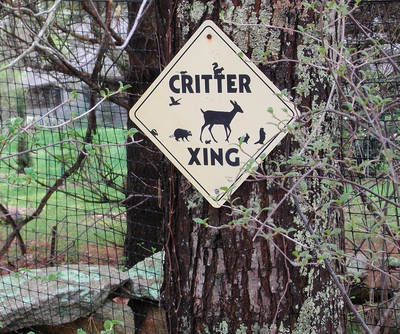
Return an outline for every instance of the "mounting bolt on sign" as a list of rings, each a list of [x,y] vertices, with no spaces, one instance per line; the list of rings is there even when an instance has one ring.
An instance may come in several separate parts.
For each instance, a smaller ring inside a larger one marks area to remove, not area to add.
[[[287,100],[281,96],[280,92],[272,83],[234,44],[212,21],[205,21],[153,83],[130,111],[130,117],[134,122],[153,142],[210,203],[213,207],[218,208],[228,199],[228,194],[220,188],[237,189],[248,176],[245,169],[246,164],[252,159],[259,161],[261,155],[267,155],[286,135],[285,126],[292,122],[295,116],[295,107]],[[242,140],[242,151],[238,148]]]

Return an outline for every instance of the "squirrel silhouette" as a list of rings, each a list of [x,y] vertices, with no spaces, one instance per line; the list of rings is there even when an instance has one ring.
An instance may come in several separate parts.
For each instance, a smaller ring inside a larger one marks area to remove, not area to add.
[[[264,144],[264,143],[266,136],[266,132],[265,134],[264,128],[260,128],[259,133],[259,140],[253,144]]]
[[[243,143],[249,144],[248,143],[249,138],[250,140],[250,136],[248,134],[247,132],[246,135],[238,138],[239,143],[242,137],[243,139]]]
[[[222,72],[224,69],[223,67],[218,68],[218,64],[219,63],[215,62],[211,65],[213,65],[214,77],[217,76],[221,76],[223,75]]]

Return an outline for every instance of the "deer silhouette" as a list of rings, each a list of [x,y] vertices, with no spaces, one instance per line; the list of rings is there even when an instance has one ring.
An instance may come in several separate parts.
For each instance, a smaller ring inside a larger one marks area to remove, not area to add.
[[[231,131],[230,124],[237,112],[243,113],[242,108],[238,105],[236,101],[229,100],[233,106],[233,108],[230,112],[209,110],[204,111],[200,109],[203,114],[204,118],[204,123],[201,128],[200,139],[202,143],[202,134],[205,127],[209,125],[209,131],[213,140],[217,143],[217,142],[212,133],[212,129],[214,125],[223,125],[225,130],[226,136],[225,141],[229,142],[229,138]]]

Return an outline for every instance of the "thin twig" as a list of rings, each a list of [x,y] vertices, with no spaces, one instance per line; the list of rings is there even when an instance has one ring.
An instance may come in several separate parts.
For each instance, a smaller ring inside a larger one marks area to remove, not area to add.
[[[130,41],[130,40],[135,32],[143,13],[147,0],[142,0],[142,2],[139,9],[133,25],[125,41],[122,45],[114,47],[118,50],[123,50],[127,46]]]
[[[41,29],[35,38],[35,39],[29,48],[27,49],[14,59],[8,63],[8,64],[1,67],[0,68],[0,72],[4,70],[8,69],[14,66],[27,55],[35,50],[35,48],[39,46],[39,42],[41,41],[42,37],[48,29],[53,19],[57,9],[62,0],[55,0],[54,4],[53,5],[49,11],[49,14]]]

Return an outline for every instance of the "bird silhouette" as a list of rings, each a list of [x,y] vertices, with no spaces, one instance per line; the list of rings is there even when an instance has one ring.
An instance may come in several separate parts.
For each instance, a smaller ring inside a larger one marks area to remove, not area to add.
[[[175,101],[174,97],[170,96],[171,102],[169,105],[170,106],[176,105],[180,105],[180,102],[178,102],[182,99],[180,98],[176,100]]]
[[[264,143],[266,136],[266,132],[265,134],[264,128],[260,128],[259,133],[259,140],[253,144],[264,144]]]

